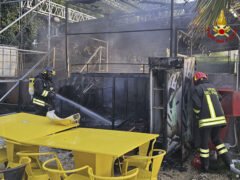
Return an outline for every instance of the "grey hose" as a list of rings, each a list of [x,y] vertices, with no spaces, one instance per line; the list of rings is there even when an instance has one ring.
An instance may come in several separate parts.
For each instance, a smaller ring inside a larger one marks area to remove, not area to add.
[[[238,169],[236,168],[234,163],[240,163],[240,160],[234,159],[233,158],[232,163],[230,166],[230,170],[235,173],[238,174],[240,174],[240,169]]]

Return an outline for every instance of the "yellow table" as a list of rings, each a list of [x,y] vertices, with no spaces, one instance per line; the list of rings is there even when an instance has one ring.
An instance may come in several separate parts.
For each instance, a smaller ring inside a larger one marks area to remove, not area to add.
[[[155,134],[138,133],[132,132],[119,131],[107,130],[84,128],[78,128],[45,137],[41,137],[27,141],[22,143],[28,143],[34,145],[38,145],[57,148],[72,150],[74,155],[75,168],[81,167],[85,165],[89,165],[94,169],[94,173],[98,175],[105,176],[111,176],[114,161],[119,157],[130,151],[147,143],[151,140],[156,138],[159,136]]]
[[[17,114],[8,115],[0,117],[0,137],[10,141],[6,141],[7,149],[7,156],[9,163],[13,162],[15,157],[14,152],[22,150],[27,150],[38,151],[39,147],[37,146],[31,146],[20,143],[23,142],[28,142],[28,140],[34,139],[40,137],[42,137],[59,132],[70,128],[78,126],[78,124],[68,125],[70,126],[65,126],[57,125],[51,122],[48,118],[41,116],[25,113],[15,113]]]
[[[26,141],[40,137],[45,136],[59,132],[70,128],[78,126],[78,124],[74,124],[67,126],[65,126],[57,125],[51,122],[51,120],[46,117],[31,114],[25,113],[15,113],[17,114],[8,115],[0,117],[0,137],[8,139],[19,142],[24,141]]]

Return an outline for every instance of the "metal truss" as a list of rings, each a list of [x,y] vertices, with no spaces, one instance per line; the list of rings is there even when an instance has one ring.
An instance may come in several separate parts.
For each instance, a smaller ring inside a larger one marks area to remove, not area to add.
[[[239,21],[240,19],[240,2],[239,1],[235,1],[231,6],[230,10],[229,10],[236,19],[237,17]]]
[[[55,3],[51,1],[48,1],[51,3],[46,2],[46,6],[45,4],[38,12],[40,14],[48,16],[49,14],[49,5],[50,7],[50,15],[55,16],[60,18],[65,19],[65,6]],[[84,21],[92,19],[96,19],[95,17],[91,16],[76,10],[69,8],[68,7],[69,18],[69,22],[77,22]],[[29,0],[24,2],[23,3],[23,7],[27,7],[28,9],[32,9],[34,6],[36,2],[36,0]],[[37,1],[41,1],[43,0],[39,0]]]

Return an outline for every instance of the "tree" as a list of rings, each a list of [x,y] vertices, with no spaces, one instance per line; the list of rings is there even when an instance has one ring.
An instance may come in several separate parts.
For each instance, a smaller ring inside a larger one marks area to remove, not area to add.
[[[29,15],[21,20],[23,25],[28,24],[24,30],[23,28],[23,37],[24,41],[22,45],[22,48],[32,48],[32,43],[35,38],[37,38],[38,31],[38,27],[43,27],[40,25],[43,25],[43,20],[42,22],[41,18],[37,18],[33,21],[29,23],[28,22],[28,21],[31,16],[32,15]],[[19,17],[19,4],[15,3],[11,4],[7,4],[1,6],[1,30]],[[1,34],[0,35],[0,43],[3,44],[16,46],[20,46],[20,37],[19,33],[20,29],[19,23],[16,23],[13,25],[7,30]]]

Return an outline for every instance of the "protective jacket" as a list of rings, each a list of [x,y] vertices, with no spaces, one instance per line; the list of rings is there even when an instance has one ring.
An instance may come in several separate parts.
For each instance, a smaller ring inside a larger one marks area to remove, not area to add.
[[[33,104],[35,104],[42,107],[46,107],[53,106],[55,97],[54,86],[52,80],[49,80],[44,78],[40,75],[39,75],[35,78],[34,87]]]
[[[217,92],[214,86],[205,79],[199,81],[199,84],[195,86],[193,93],[192,102],[193,100],[193,110],[196,114],[197,118],[199,122],[199,128],[214,127],[221,126],[225,126],[226,122],[223,110],[219,99],[220,97]]]

